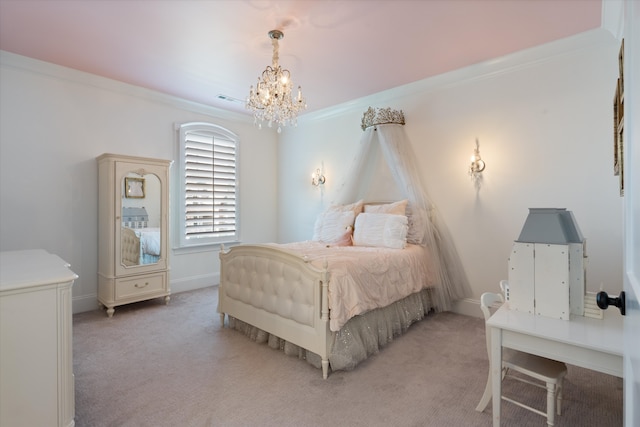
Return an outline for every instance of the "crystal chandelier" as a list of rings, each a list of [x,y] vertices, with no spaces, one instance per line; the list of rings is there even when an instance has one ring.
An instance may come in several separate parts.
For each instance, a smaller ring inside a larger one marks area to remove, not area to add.
[[[263,121],[267,121],[270,128],[275,122],[278,126],[278,132],[282,132],[280,127],[289,124],[296,126],[298,111],[306,109],[306,102],[302,95],[300,85],[296,98],[292,97],[291,89],[293,85],[289,70],[283,69],[278,65],[278,41],[285,36],[280,30],[273,30],[268,33],[273,45],[273,57],[271,66],[267,66],[258,79],[256,87],[251,86],[250,91],[246,104],[247,109],[252,110],[254,115],[254,121],[261,129]]]

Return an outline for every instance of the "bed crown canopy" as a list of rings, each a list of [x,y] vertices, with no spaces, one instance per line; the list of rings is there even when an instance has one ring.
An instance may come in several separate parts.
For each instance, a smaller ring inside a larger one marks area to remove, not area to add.
[[[363,116],[361,127],[363,131],[370,127],[382,124],[392,124],[392,123],[404,125],[405,123],[404,113],[400,110],[393,110],[390,108],[385,108],[375,109],[370,106]]]
[[[467,297],[469,285],[460,260],[452,240],[444,223],[439,220],[436,209],[423,187],[409,139],[404,130],[405,119],[402,111],[389,108],[381,108],[375,109],[370,106],[363,116],[361,126],[363,132],[356,155],[344,182],[338,190],[336,203],[343,204],[351,203],[361,198],[362,180],[366,176],[372,151],[379,149],[383,156],[397,187],[408,200],[407,211],[409,229],[406,240],[410,243],[429,246],[435,259],[439,260],[438,271],[442,291],[440,307],[449,311],[452,301]]]

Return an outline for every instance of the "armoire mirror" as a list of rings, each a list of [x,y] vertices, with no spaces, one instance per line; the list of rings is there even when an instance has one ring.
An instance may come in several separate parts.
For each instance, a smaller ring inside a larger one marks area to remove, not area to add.
[[[147,173],[140,175],[131,171],[122,178],[121,187],[121,264],[126,267],[133,267],[143,265],[156,264],[161,257],[161,228],[161,198],[162,192],[160,179],[155,174]]]

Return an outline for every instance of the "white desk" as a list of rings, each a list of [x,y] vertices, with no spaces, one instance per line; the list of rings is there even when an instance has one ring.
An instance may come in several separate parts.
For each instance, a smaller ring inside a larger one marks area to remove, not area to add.
[[[501,415],[501,384],[502,348],[506,347],[541,356],[612,375],[623,377],[623,334],[622,317],[618,311],[607,310],[603,320],[571,315],[571,320],[562,320],[510,310],[507,302],[492,315],[486,326],[491,328],[491,367],[493,414],[493,426],[499,427]]]

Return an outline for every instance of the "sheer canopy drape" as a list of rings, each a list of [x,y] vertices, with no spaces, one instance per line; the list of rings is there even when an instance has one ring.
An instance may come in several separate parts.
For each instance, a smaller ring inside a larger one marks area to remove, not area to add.
[[[388,123],[369,127],[364,130],[357,153],[345,181],[340,188],[335,202],[341,204],[351,203],[361,198],[363,187],[362,177],[366,176],[370,157],[374,149],[379,149],[383,155],[397,186],[399,191],[408,199],[407,214],[409,221],[407,242],[429,246],[435,259],[439,260],[436,266],[440,287],[437,304],[440,310],[449,310],[453,301],[466,297],[469,287],[460,259],[445,224],[440,219],[436,209],[423,187],[410,143],[402,124]]]

